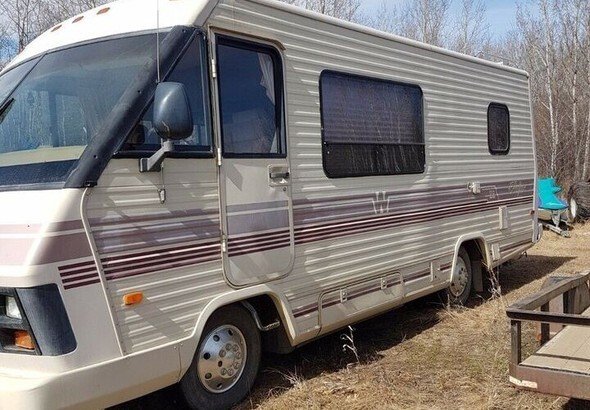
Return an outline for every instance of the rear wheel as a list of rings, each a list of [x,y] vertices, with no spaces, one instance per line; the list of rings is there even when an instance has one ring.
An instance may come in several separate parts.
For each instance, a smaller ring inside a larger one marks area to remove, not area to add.
[[[462,305],[466,303],[471,293],[473,280],[470,257],[467,251],[462,246],[458,253],[457,258],[451,280],[451,284],[447,290],[447,298],[451,304]]]
[[[190,367],[180,383],[180,389],[190,409],[227,409],[238,403],[248,395],[254,383],[258,370],[261,351],[260,335],[255,323],[250,314],[244,309],[238,306],[228,306],[214,313],[206,325],[200,342]]]

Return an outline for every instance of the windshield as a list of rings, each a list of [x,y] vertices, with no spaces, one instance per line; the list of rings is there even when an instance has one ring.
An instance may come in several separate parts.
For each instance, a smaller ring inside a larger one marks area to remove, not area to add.
[[[103,41],[50,53],[20,65],[0,76],[0,186],[34,184],[59,184],[64,182],[85,148],[101,129],[113,108],[143,67],[153,61],[155,49],[155,35],[137,36]]]

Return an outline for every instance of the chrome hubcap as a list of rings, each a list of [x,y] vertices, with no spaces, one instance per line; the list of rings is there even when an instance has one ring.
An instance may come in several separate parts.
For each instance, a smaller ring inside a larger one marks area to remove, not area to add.
[[[238,381],[245,367],[247,354],[247,349],[245,339],[241,331],[233,325],[223,325],[211,331],[205,338],[199,350],[197,368],[199,378],[203,386],[209,391],[215,393],[222,393],[232,388]]]
[[[452,279],[450,289],[451,294],[455,297],[460,297],[464,292],[467,286],[469,276],[466,264],[462,257],[458,257]]]

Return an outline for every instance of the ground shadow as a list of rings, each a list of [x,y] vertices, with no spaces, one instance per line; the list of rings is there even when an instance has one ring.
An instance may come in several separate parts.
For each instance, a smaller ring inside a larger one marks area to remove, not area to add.
[[[347,328],[305,345],[287,355],[263,355],[260,374],[255,387],[249,399],[243,404],[243,408],[254,408],[261,404],[270,395],[279,395],[300,381],[313,379],[321,374],[337,372],[357,362],[356,356],[349,350],[344,351],[342,335],[350,332]],[[403,341],[408,340],[439,323],[441,310],[446,308],[438,296],[430,296],[407,304],[402,307],[353,326],[354,341],[359,363],[368,363],[378,360],[382,357],[379,352],[392,348]],[[521,258],[500,268],[499,282],[503,293],[509,293],[551,273],[573,258],[563,257],[551,257],[535,255]],[[182,402],[178,398],[176,387],[171,387],[116,407],[117,410],[126,409],[142,410],[147,409],[182,409]],[[467,307],[473,308],[486,302],[493,295],[489,290],[471,299]],[[565,407],[570,410],[582,407]]]
[[[590,401],[583,400],[577,399],[571,399],[561,407],[564,410],[586,410],[590,408]]]

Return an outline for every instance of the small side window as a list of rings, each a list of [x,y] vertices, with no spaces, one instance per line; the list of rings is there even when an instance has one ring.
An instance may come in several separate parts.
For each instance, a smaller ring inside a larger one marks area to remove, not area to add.
[[[488,108],[488,142],[489,150],[492,155],[507,155],[510,150],[510,115],[508,107],[505,104],[491,103]]]

